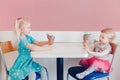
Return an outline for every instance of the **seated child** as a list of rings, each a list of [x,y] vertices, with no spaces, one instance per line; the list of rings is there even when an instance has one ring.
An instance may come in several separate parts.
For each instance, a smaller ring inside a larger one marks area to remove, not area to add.
[[[85,59],[87,58],[80,60],[80,65],[87,67],[87,68],[84,72],[76,74],[76,77],[80,79],[82,79],[87,75],[88,75],[94,71],[100,71],[105,73],[109,72],[110,68],[110,60],[108,59],[108,55],[109,56],[111,52],[111,48],[110,44],[113,40],[115,38],[115,34],[113,30],[111,28],[108,28],[101,30],[101,35],[100,33],[99,41],[95,41],[94,44],[94,46],[90,49],[87,44],[83,45],[85,46],[85,49],[92,57]]]
[[[18,48],[18,56],[12,67],[11,67],[9,72],[10,78],[10,80],[23,80],[28,76],[29,76],[29,80],[35,80],[36,76],[35,77],[31,79],[30,76],[31,78],[31,74],[35,74],[35,75],[39,74],[41,75],[41,79],[44,80],[48,80],[46,76],[46,72],[42,65],[39,64],[34,61],[33,60],[33,59],[30,54],[31,54],[31,51],[42,50],[42,47],[40,46],[47,45],[48,45],[49,39],[50,41],[49,45],[50,44],[51,46],[54,42],[54,37],[52,36],[47,35],[48,39],[48,41],[46,41],[40,42],[36,40],[31,36],[29,34],[31,30],[31,26],[30,22],[29,22],[26,20],[22,18],[18,18],[15,23],[15,31],[17,36]],[[37,80],[39,80],[38,78]]]

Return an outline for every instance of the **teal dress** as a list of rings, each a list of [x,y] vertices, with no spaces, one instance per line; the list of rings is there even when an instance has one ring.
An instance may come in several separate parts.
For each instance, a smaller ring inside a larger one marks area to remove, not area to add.
[[[17,58],[13,65],[10,69],[9,73],[10,77],[10,80],[21,80],[25,78],[27,76],[32,72],[40,72],[40,71],[43,67],[37,63],[33,61],[33,59],[30,54],[31,54],[31,50],[26,47],[29,43],[30,44],[34,43],[35,40],[30,36],[28,35],[26,35],[26,39],[22,37],[21,36],[20,41],[18,45],[18,53],[19,53]]]

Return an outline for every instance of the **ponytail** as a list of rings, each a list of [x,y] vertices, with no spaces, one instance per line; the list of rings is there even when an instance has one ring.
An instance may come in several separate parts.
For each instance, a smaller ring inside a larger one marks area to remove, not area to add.
[[[25,25],[29,25],[30,23],[26,20],[22,18],[17,18],[17,19],[14,24],[14,30],[16,37],[16,42],[18,43],[20,40],[20,27],[24,25],[25,27]]]
[[[22,19],[23,18],[17,18],[17,19],[14,24],[14,30],[16,38],[16,42],[18,43],[19,42],[20,34],[19,27],[20,29],[20,23]]]

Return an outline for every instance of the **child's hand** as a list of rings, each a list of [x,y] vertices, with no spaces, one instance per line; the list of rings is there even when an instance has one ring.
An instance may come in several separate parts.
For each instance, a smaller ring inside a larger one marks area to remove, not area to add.
[[[55,36],[48,34],[47,33],[48,43],[50,45],[52,45],[54,42]]]
[[[83,48],[86,48],[87,44],[88,46],[90,35],[92,34],[85,33],[83,36]]]
[[[83,48],[85,49],[88,44],[88,40],[84,40],[83,43]]]

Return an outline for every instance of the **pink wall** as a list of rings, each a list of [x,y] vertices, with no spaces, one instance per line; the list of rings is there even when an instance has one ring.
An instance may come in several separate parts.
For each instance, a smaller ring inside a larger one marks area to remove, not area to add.
[[[0,30],[12,30],[12,25],[16,18],[18,17],[22,17],[27,18],[31,21],[33,30],[81,30],[79,31],[86,30],[90,30],[94,31],[95,30],[99,30],[105,27],[111,27],[118,31],[120,30],[120,4],[120,0],[1,0],[0,3]]]

